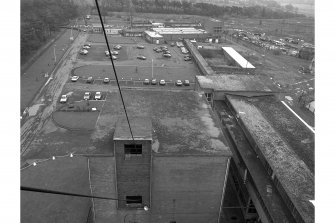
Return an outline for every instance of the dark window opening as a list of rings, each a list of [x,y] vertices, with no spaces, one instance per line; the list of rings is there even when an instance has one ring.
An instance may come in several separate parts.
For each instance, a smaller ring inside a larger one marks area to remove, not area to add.
[[[126,196],[126,204],[142,204],[142,196]]]
[[[128,154],[141,155],[142,153],[142,144],[125,144],[124,147],[126,156]]]

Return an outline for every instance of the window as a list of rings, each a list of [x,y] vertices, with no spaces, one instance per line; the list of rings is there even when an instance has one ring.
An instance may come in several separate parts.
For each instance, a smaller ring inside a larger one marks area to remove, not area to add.
[[[124,148],[125,155],[142,155],[142,144],[126,144],[125,143]]]
[[[142,204],[142,196],[126,196],[126,204]]]

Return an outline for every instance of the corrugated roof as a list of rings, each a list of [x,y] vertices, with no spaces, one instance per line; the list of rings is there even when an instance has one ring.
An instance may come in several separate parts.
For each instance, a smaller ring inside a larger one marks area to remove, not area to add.
[[[163,36],[158,33],[153,31],[147,31],[149,30],[145,31],[146,34],[153,38],[163,38]]]
[[[152,29],[160,34],[205,34],[208,32],[202,29],[196,29],[193,27],[177,27],[175,28],[154,28]]]
[[[232,57],[242,68],[255,68],[252,64],[243,57],[236,51],[231,47],[222,47],[222,49]]]

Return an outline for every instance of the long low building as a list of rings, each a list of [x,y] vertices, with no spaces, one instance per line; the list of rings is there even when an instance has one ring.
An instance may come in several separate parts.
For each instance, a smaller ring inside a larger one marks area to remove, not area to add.
[[[177,28],[153,28],[152,30],[158,33],[163,36],[166,41],[175,41],[181,39],[189,39],[204,40],[208,38],[208,32],[202,29],[196,29],[193,27],[179,27]]]
[[[226,59],[230,60],[239,66],[243,68],[256,68],[248,61],[236,51],[231,47],[222,47],[222,48],[224,52],[225,57],[226,55]]]
[[[144,37],[148,42],[156,44],[162,44],[164,41],[164,37],[158,33],[154,31],[152,31],[146,30],[144,33]]]

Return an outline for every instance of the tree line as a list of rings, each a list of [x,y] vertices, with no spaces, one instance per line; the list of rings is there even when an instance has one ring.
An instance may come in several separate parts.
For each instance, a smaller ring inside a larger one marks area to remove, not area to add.
[[[35,51],[49,39],[59,30],[59,26],[68,24],[70,18],[71,19],[76,18],[79,14],[78,10],[78,6],[70,0],[25,0],[21,2],[21,64],[23,64],[28,58]]]
[[[184,14],[217,17],[229,16],[236,17],[258,18],[269,19],[283,19],[295,17],[305,17],[305,16],[296,12],[289,10],[284,7],[271,8],[257,5],[253,6],[240,7],[236,6],[220,6],[212,4],[204,3],[195,3],[184,1],[149,0],[103,0],[101,2],[105,10],[110,11],[118,12],[119,11],[129,11],[129,2],[131,1],[133,9],[137,12],[150,13],[178,14]],[[92,7],[92,12],[96,11],[95,7]]]

